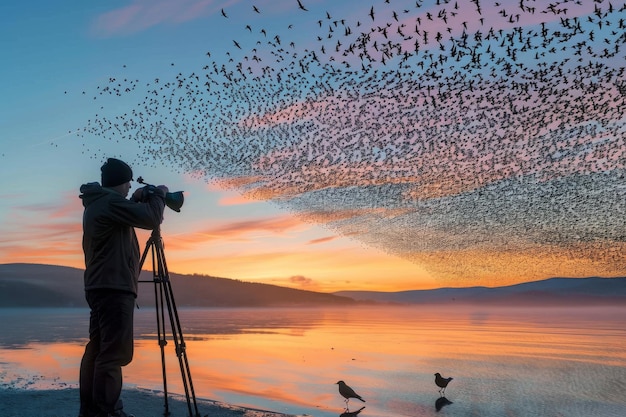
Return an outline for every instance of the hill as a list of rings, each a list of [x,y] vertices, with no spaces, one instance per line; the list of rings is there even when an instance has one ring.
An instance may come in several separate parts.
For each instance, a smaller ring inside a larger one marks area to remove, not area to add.
[[[324,293],[289,288],[266,284],[246,282],[230,279],[196,275],[169,274],[175,301],[178,307],[272,307],[281,306],[350,305],[356,302],[347,297]],[[0,307],[86,307],[83,288],[83,269],[41,264],[19,264],[0,264]],[[148,282],[140,283],[139,295],[137,301],[140,306],[153,306],[155,301],[152,272],[143,272],[139,280]]]
[[[544,280],[501,287],[486,287],[446,288],[392,292],[358,291],[340,291],[332,294],[294,289],[272,285],[199,275],[185,275],[170,273],[170,278],[177,307],[266,307],[289,306],[339,306],[369,303],[404,304],[425,304],[442,303],[507,305],[546,305],[550,306],[565,305],[626,305],[626,278],[552,278]],[[83,269],[41,264],[0,264],[0,307],[86,307],[83,289]],[[142,272],[140,291],[137,303],[142,306],[154,306],[154,292],[151,272]]]
[[[552,278],[544,280],[499,287],[442,288],[429,290],[415,290],[395,292],[349,291],[334,292],[335,295],[344,296],[363,301],[390,303],[422,304],[452,302],[458,303],[504,305],[559,305],[616,304],[626,306],[626,277],[612,278],[588,277],[590,278]]]

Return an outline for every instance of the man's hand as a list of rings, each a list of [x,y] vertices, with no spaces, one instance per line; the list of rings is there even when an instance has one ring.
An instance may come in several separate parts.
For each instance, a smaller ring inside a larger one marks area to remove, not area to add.
[[[150,194],[154,194],[158,189],[157,195],[164,197],[169,191],[168,187],[164,185],[160,185],[156,187],[151,185],[148,185],[135,190],[131,198],[132,201],[139,202],[145,202],[149,195]]]
[[[143,187],[141,188],[137,188],[139,189],[135,190],[131,198],[131,200],[136,202],[140,202],[142,201],[143,191]]]

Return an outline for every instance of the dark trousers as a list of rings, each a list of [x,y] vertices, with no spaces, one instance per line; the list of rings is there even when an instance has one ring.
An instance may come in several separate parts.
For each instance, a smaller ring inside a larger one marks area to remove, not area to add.
[[[133,318],[135,302],[135,296],[131,293],[112,290],[91,290],[86,292],[86,298],[90,308],[89,339],[81,362],[79,379],[80,391],[81,415],[89,415],[101,412],[113,412],[121,408],[120,396],[122,387],[122,367],[130,363],[133,356]]]

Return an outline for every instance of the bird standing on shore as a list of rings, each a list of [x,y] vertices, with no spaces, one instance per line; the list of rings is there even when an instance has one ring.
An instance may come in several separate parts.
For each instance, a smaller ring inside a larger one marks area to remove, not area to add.
[[[454,380],[453,379],[452,377],[444,378],[442,377],[440,373],[435,373],[435,384],[439,387],[440,387],[439,391],[442,396],[445,394],[445,390],[450,381]]]
[[[350,398],[354,398],[358,399],[363,402],[365,402],[365,400],[359,395],[350,387],[343,381],[341,380],[335,383],[339,385],[339,394],[345,398],[346,407],[348,403]]]

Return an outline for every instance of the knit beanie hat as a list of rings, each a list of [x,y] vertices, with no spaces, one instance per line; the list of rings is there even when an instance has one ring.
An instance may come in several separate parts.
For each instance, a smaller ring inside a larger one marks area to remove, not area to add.
[[[132,170],[129,165],[122,161],[114,158],[108,158],[106,163],[101,168],[102,187],[114,187],[118,185],[123,184],[132,180],[133,176]]]

